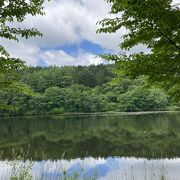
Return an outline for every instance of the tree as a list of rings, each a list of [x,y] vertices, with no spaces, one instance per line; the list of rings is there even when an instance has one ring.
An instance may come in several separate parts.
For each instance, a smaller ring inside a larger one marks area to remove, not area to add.
[[[43,4],[46,0],[31,0],[27,1],[23,0],[1,0],[0,3],[0,38],[4,38],[6,39],[18,41],[19,37],[22,37],[28,39],[29,37],[36,36],[42,36],[42,35],[38,30],[33,28],[31,29],[25,29],[13,27],[13,23],[15,22],[22,23],[27,15],[31,15],[34,16],[38,15],[42,15],[44,14],[43,9]],[[24,66],[24,62],[21,59],[15,58],[10,57],[9,53],[6,51],[2,45],[0,45],[0,81],[1,87],[6,86],[12,83],[17,77],[16,70],[21,68]]]
[[[147,76],[150,83],[162,85],[169,90],[174,97],[178,100],[180,99],[180,11],[179,4],[172,4],[172,0],[106,0],[111,6],[111,13],[117,15],[117,17],[111,19],[107,18],[99,22],[101,26],[97,32],[100,33],[114,33],[122,28],[126,28],[127,32],[123,37],[123,41],[120,45],[121,49],[127,50],[139,44],[145,45],[145,46],[152,51],[148,54],[144,53],[139,53],[127,55],[123,54],[119,55],[102,55],[102,57],[106,59],[115,61],[118,67],[123,70],[118,74],[121,76],[128,76],[131,78],[135,78],[138,76],[143,75]]]
[[[141,87],[136,87],[130,91],[127,91],[127,92],[120,95],[118,101],[119,99],[119,110],[124,111],[143,111],[162,110],[166,109],[167,106],[169,102],[168,103],[168,98],[167,96],[162,90],[158,89],[147,89],[149,90],[144,89]]]
[[[12,27],[14,22],[21,23],[24,21],[27,15],[31,15],[34,16],[38,15],[42,15],[44,14],[43,9],[43,4],[46,0],[31,0],[27,1],[23,0],[1,0],[0,3],[0,38],[4,38],[6,39],[18,41],[20,36],[21,37],[27,39],[34,36],[42,36],[42,35],[38,30],[33,28],[31,29],[24,29],[16,27]],[[26,90],[30,90],[26,88],[21,87],[23,88],[18,87],[18,83],[14,84],[14,83],[18,78],[18,73],[16,73],[18,69],[20,69],[25,66],[25,65],[24,61],[18,58],[14,58],[10,56],[10,55],[0,43],[0,87],[1,89],[6,88],[14,88],[18,90],[19,92],[19,88],[26,91]],[[0,107],[2,109],[8,109],[9,107],[1,104]]]

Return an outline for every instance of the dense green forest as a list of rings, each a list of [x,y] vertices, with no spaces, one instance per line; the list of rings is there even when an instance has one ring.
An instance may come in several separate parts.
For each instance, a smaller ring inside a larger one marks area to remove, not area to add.
[[[84,66],[77,66],[57,67],[53,66],[49,67],[28,67],[19,71],[20,81],[21,86],[31,88],[33,93],[25,93],[18,90],[8,88],[0,91],[0,104],[11,107],[11,111],[5,110],[1,110],[1,114],[26,115],[34,114],[59,113],[64,113],[81,112],[85,113],[90,112],[123,111],[143,111],[162,110],[166,110],[173,106],[177,105],[171,99],[162,89],[151,87],[147,87],[147,82],[145,77],[140,77],[134,80],[125,78],[120,81],[114,81],[115,76],[114,71],[115,66],[111,64],[112,65]]]

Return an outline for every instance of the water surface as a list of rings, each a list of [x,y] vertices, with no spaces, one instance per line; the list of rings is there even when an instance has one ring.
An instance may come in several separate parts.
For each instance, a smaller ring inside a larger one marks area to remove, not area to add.
[[[96,179],[117,179],[120,177],[126,179],[150,179],[154,178],[159,179],[161,175],[166,176],[167,179],[178,179],[180,176],[178,169],[180,169],[180,138],[180,113],[161,113],[159,114],[119,115],[91,116],[83,115],[63,116],[27,117],[1,118],[0,123],[1,130],[0,133],[0,152],[1,157],[0,166],[0,179],[7,179],[11,176],[14,166],[19,167],[31,166],[30,172],[34,178],[43,179],[63,179],[63,173],[65,172],[67,176],[71,176],[78,172],[78,180],[85,176],[89,178],[93,177]],[[31,160],[29,166],[27,160]]]

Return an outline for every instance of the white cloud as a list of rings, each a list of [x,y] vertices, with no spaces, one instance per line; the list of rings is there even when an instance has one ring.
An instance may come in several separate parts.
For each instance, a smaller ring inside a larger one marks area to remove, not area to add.
[[[77,54],[76,56],[71,55],[62,50],[51,50],[41,51],[39,47],[35,44],[27,42],[18,42],[6,40],[1,40],[1,42],[6,49],[10,54],[13,57],[21,58],[22,60],[26,61],[27,65],[36,66],[40,65],[42,63],[48,66],[51,65],[63,66],[68,65],[86,65],[95,64],[95,65],[103,63],[103,60],[100,58],[95,58],[96,55],[80,49]]]
[[[45,9],[46,15],[44,16],[30,17],[29,15],[23,24],[16,24],[16,26],[27,27],[33,27],[38,29],[44,34],[44,38],[34,38],[29,41],[37,44],[42,47],[52,47],[65,45],[75,43],[79,43],[83,39],[88,40],[92,42],[100,45],[105,48],[112,50],[119,50],[118,45],[121,40],[121,36],[124,34],[125,30],[122,30],[115,34],[96,34],[96,29],[97,31],[98,26],[96,25],[97,21],[104,19],[105,17],[109,17],[108,13],[111,7],[103,0],[97,0],[99,1],[93,0],[89,1],[85,0],[52,0],[45,4]]]
[[[120,50],[118,44],[122,41],[121,37],[126,31],[125,29],[121,29],[121,30],[114,34],[96,34],[97,27],[96,22],[110,16],[108,13],[110,10],[110,6],[103,0],[53,0],[45,3],[45,9],[46,15],[42,16],[32,17],[28,16],[26,20],[21,24],[16,23],[15,26],[17,27],[36,28],[41,31],[45,35],[41,38],[39,37],[28,39],[29,40],[20,39],[20,43],[4,40],[0,40],[2,42],[0,44],[5,46],[12,56],[19,57],[25,60],[29,66],[30,65],[36,66],[40,64],[40,60],[44,61],[48,65],[80,65],[97,64],[102,62],[100,58],[94,59],[94,54],[88,53],[90,52],[85,52],[79,49],[78,55],[74,57],[61,50],[55,50],[64,45],[76,44],[78,48],[82,40],[86,40],[96,44],[99,44],[102,48],[110,50],[114,52],[118,52]],[[41,48],[45,48],[47,51],[41,51]]]
[[[28,42],[19,42],[13,41],[2,39],[0,39],[1,41],[1,43],[12,57],[20,58],[25,61],[26,61],[27,65],[31,65],[36,66],[39,64],[39,56],[41,52],[40,53],[40,48],[35,44]]]
[[[53,50],[51,51],[47,51],[43,53],[42,53],[41,57],[44,61],[46,65],[56,65],[60,66],[71,65],[88,65],[95,64],[95,65],[103,63],[103,60],[100,58],[95,58],[96,55],[95,54],[87,53],[89,52],[80,51],[77,56],[72,56],[61,50]]]

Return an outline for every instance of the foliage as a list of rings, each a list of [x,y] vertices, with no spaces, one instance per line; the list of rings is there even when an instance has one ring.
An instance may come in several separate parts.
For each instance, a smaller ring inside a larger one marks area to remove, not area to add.
[[[111,13],[117,16],[117,17],[111,19],[107,18],[99,22],[101,28],[96,32],[103,33],[114,33],[123,28],[125,28],[127,33],[123,37],[123,41],[120,45],[120,48],[127,50],[137,45],[143,45],[147,47],[151,52],[146,54],[144,53],[140,53],[128,55],[123,54],[119,55],[102,55],[102,57],[108,60],[112,60],[116,62],[117,66],[124,69],[124,71],[119,73],[120,77],[127,76],[131,78],[135,78],[139,76],[144,75],[148,77],[149,82],[155,84],[159,84],[167,89],[171,95],[178,101],[180,97],[179,87],[180,83],[180,40],[179,36],[180,30],[180,13],[179,4],[172,5],[172,0],[106,0],[111,6]]]
[[[94,66],[84,67],[80,66],[76,68],[75,67],[74,76],[74,82],[78,84],[82,84],[89,87],[96,87],[98,85],[100,86],[106,83],[114,76],[110,70],[107,68],[111,68],[111,64],[109,67],[102,65],[98,65],[100,66]]]
[[[169,98],[169,97],[163,90],[156,88],[147,88],[147,81],[145,77],[140,77],[134,80],[127,78],[125,78],[117,82],[112,81],[114,78],[113,70],[114,72],[114,65],[100,65],[96,66],[92,65],[93,66],[63,67],[49,67],[45,68],[39,67],[35,68],[31,67],[20,70],[19,73],[21,79],[19,87],[24,88],[27,93],[22,93],[19,89],[18,91],[12,88],[7,88],[0,91],[0,104],[11,107],[13,111],[1,110],[1,114],[14,114],[18,115],[35,114],[43,114],[50,113],[54,114],[63,113],[74,113],[79,112],[84,113],[95,112],[118,111],[139,111],[162,110],[166,110],[167,106],[176,105]],[[33,89],[34,91],[29,91],[26,89]],[[84,76],[84,74],[89,74],[89,76]]]
[[[43,6],[44,0],[32,0],[28,1],[20,0],[1,0],[0,3],[0,38],[5,38],[5,39],[18,41],[20,37],[28,39],[29,38],[35,36],[42,36],[42,35],[37,29],[33,28],[29,29],[25,28],[19,28],[19,23],[22,23],[25,19],[27,15],[35,16],[38,15],[42,15],[44,14],[43,10]],[[24,63],[21,59],[17,58],[12,58],[2,45],[0,45],[0,79],[1,89],[8,86],[14,82],[18,78],[18,74],[16,72],[17,69],[21,69],[24,65]]]
[[[140,88],[142,87],[138,87],[130,91],[129,91],[123,94],[119,97],[120,107],[121,110],[124,111],[144,111],[153,110],[160,109],[158,110],[165,108],[168,104],[169,103],[167,97],[163,91],[158,89],[153,89],[147,90]]]

